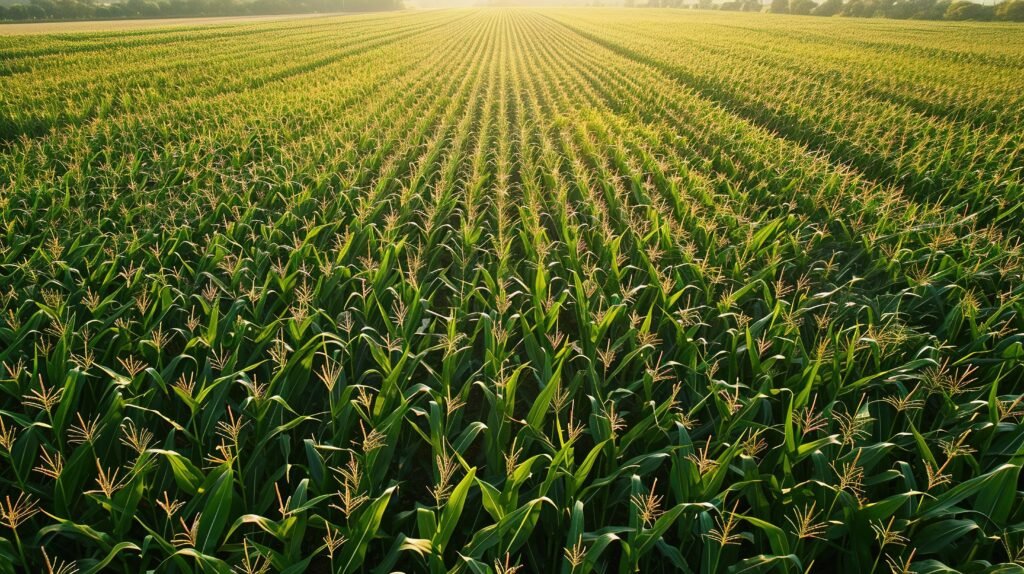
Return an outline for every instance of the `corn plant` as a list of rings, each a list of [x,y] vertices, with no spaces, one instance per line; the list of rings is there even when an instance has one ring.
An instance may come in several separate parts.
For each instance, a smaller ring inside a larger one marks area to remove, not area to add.
[[[1024,567],[1024,382],[1024,249],[1021,242],[1024,30],[1011,25],[820,21],[738,14],[580,9],[479,9],[396,13],[0,39],[0,572],[344,573],[683,572],[1020,572]]]

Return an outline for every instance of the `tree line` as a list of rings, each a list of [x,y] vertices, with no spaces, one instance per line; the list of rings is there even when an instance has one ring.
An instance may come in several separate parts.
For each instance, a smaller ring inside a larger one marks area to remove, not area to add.
[[[30,0],[26,2],[7,6],[0,5],[0,21],[31,21],[224,16],[390,10],[403,8],[402,0],[126,0],[115,2],[103,2],[95,0]],[[968,0],[773,0],[767,6],[759,0],[727,0],[721,3],[708,0],[649,0],[645,5],[649,7],[683,7],[737,11],[783,13],[803,15],[894,18],[898,19],[1004,21],[1024,21],[1024,0],[1007,0],[993,7]],[[633,0],[626,0],[626,6],[641,5]]]
[[[6,6],[0,5],[0,21],[33,21],[190,17],[257,15],[393,10],[403,8],[402,0],[126,0],[118,2],[99,2],[95,0],[31,0],[27,2]]]
[[[985,5],[969,0],[773,0],[767,6],[759,0],[728,0],[716,3],[711,0],[699,0],[695,3],[684,0],[649,0],[648,7],[677,7],[734,11],[781,13],[804,15],[933,20],[1013,21],[1024,22],[1024,0],[1007,0],[995,5]]]

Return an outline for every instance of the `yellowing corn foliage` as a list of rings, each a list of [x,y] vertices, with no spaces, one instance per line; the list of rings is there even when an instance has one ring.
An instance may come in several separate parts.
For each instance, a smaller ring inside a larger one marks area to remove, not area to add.
[[[786,16],[592,8],[427,11],[0,39],[0,573],[455,572],[459,573],[1024,572],[1024,401],[1024,28],[1012,25],[806,19]]]

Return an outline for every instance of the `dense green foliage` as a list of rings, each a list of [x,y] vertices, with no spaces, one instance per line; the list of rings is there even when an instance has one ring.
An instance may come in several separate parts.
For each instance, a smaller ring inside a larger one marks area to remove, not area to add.
[[[215,27],[0,39],[0,572],[493,572],[1023,572],[1024,500],[1019,484],[1024,452],[1024,190],[1024,30],[1011,26],[821,20],[634,10],[484,10],[359,16]]]
[[[93,0],[15,0],[11,6],[0,5],[0,21],[33,21],[151,18],[292,14],[398,10],[404,7],[402,0],[120,0],[112,2],[99,2]],[[649,0],[645,3],[625,0],[625,6],[666,7],[683,7],[731,11],[784,13],[800,15],[862,17],[876,17],[925,20],[1024,21],[1024,0],[1004,0],[995,5],[985,5],[973,0],[774,0],[766,4],[763,0],[727,0],[717,3],[710,0]],[[480,3],[492,6],[515,5],[505,0],[487,0]]]
[[[401,0],[121,0],[113,2],[99,2],[95,0],[28,0],[23,2],[19,1],[9,6],[0,5],[0,20],[19,21],[74,20],[227,16],[325,13],[397,10],[403,7]]]
[[[774,13],[784,13],[821,16],[832,16],[929,20],[1024,21],[1024,0],[1006,0],[994,6],[968,0],[825,0],[818,2],[811,0],[773,0],[770,5],[768,11]],[[760,11],[760,5],[744,3],[728,2],[721,5],[721,9],[728,9],[748,11]]]
[[[927,20],[1024,21],[1024,0],[1003,0],[994,5],[970,0],[766,0],[648,0],[645,6],[652,7],[697,8],[708,10],[755,12],[765,11],[778,14],[906,19]],[[641,5],[635,2],[629,5]]]

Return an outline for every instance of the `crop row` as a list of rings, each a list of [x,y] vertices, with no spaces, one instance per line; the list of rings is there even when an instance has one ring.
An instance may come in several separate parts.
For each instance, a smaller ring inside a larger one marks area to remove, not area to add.
[[[890,42],[867,23],[823,52],[795,19],[747,30],[732,15],[685,16],[661,23],[637,12],[479,10],[333,18],[228,27],[3,41],[0,174],[0,570],[105,571],[472,572],[1005,571],[1024,558],[1022,522],[1024,257],[1014,221],[1020,213],[1019,113],[974,87],[984,66],[995,71],[992,90],[1019,87],[1014,60],[978,27],[972,48],[914,34]],[[869,60],[874,52],[962,55],[917,69],[910,87]],[[841,70],[882,78],[876,91],[836,74]],[[781,46],[778,54],[757,48],[771,34]],[[933,91],[953,77],[965,84]]]

